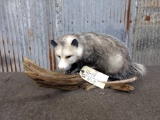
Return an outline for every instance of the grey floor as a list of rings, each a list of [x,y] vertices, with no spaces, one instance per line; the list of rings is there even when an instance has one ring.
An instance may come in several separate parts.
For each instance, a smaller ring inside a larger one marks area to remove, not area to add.
[[[135,90],[129,93],[125,92],[122,92],[110,89],[101,90],[99,88],[91,90],[87,92],[82,89],[77,90],[68,92],[53,89],[49,88],[41,88],[33,81],[27,76],[23,73],[0,73],[0,120],[160,120],[160,66],[158,67],[149,67],[148,72],[146,76],[131,84],[135,87]]]

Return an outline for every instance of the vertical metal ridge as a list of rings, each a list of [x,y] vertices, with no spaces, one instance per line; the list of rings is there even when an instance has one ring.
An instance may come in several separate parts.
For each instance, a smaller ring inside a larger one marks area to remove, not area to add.
[[[6,72],[9,72],[8,67],[9,62],[8,62],[7,58],[6,54],[7,56],[6,51],[6,49],[3,37],[2,40],[4,51],[4,55],[6,67]]]
[[[52,8],[52,6],[50,5],[52,5],[49,0],[47,0],[46,3],[46,13],[48,17],[46,18],[47,20],[47,24],[46,24],[48,28],[47,30],[48,34],[48,53],[47,60],[48,58],[47,63],[49,63],[49,65],[48,65],[50,70],[53,70],[52,63],[53,65],[52,61],[51,48],[50,41],[52,38],[51,39],[52,30],[50,26],[52,26],[51,16],[51,12],[50,12]],[[49,9],[47,9],[47,6],[49,6]]]
[[[14,62],[15,71],[17,72],[17,68],[15,55],[14,49],[12,52],[13,52],[13,58],[12,58]],[[12,43],[12,49],[13,47],[13,39],[12,41],[11,45]]]
[[[128,4],[127,13],[127,17],[126,30],[129,31],[130,25],[130,16],[131,12],[130,14],[131,8],[131,0],[128,0]]]
[[[3,64],[1,50],[0,52],[0,63],[1,67],[0,72],[4,72],[4,68]]]

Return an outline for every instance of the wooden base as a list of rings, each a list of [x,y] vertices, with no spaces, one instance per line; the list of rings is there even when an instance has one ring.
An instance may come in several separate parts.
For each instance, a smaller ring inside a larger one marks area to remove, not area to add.
[[[50,71],[43,68],[42,68],[30,60],[26,58],[24,58],[24,66],[25,74],[26,74],[38,84],[42,87],[51,88],[59,89],[64,90],[75,90],[80,88],[84,88],[85,90],[89,90],[95,88],[97,88],[93,85],[92,85],[86,81],[81,78],[79,74],[75,74],[69,75],[63,74],[62,72]],[[106,83],[106,87],[107,87],[118,90],[125,91],[132,91],[134,88],[130,85],[125,83],[129,83],[134,81],[138,78],[137,77],[133,77],[133,78],[125,80],[117,81],[111,81]]]

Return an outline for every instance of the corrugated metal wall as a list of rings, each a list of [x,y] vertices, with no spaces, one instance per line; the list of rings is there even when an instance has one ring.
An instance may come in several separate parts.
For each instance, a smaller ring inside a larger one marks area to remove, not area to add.
[[[137,10],[136,14],[135,31],[134,38],[133,51],[133,55],[134,61],[136,61],[144,64],[149,66],[150,65],[160,65],[160,0],[137,0]]]
[[[159,26],[160,22],[159,11],[160,4],[159,0],[44,0],[0,0],[1,4],[0,5],[0,72],[23,71],[23,58],[26,57],[34,61],[41,66],[50,70],[55,69],[55,59],[53,49],[50,44],[50,40],[54,38],[56,40],[60,36],[67,33],[88,32],[96,32],[110,34],[120,39],[129,47],[130,51],[132,50],[134,60],[139,62],[143,62],[148,65],[153,65],[160,64],[160,62],[155,58],[159,58],[159,45],[160,31]],[[136,3],[137,5],[136,12],[135,11],[135,7]],[[135,22],[136,27],[133,26]]]
[[[134,13],[135,7],[135,0],[57,0],[56,3],[57,3],[56,10],[57,10],[56,15],[56,21],[57,19],[56,26],[57,24],[56,29],[55,36],[58,37],[63,34],[69,33],[82,32],[96,32],[110,34],[118,38],[127,44],[129,48],[131,48],[132,42],[132,33],[133,23],[132,21],[134,17],[135,11]]]
[[[105,33],[110,34],[122,40],[131,50],[132,40],[132,28],[133,24],[132,20],[134,16],[134,6],[135,0],[44,0],[0,0],[1,4],[0,5],[0,63],[0,72],[23,71],[23,58],[26,57],[34,61],[41,66],[50,70],[55,69],[55,60],[54,56],[53,49],[50,44],[50,40],[54,38],[57,39],[60,35],[68,33],[83,32],[94,32]]]

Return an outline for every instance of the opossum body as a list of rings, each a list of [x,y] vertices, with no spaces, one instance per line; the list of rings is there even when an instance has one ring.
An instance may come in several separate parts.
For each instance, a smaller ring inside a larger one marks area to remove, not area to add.
[[[55,49],[55,53],[58,61],[58,65],[59,69],[65,70],[67,74],[68,73],[72,72],[75,68],[79,67],[79,69],[85,65],[87,65],[91,67],[93,67],[97,70],[105,74],[110,76],[111,78],[118,79],[126,79],[135,76],[141,76],[145,74],[145,68],[143,65],[136,63],[133,62],[130,57],[129,52],[126,46],[116,38],[112,36],[108,35],[104,35],[95,33],[82,33],[80,34],[70,34],[62,36],[58,41],[58,42],[51,40],[51,44],[53,45]]]

